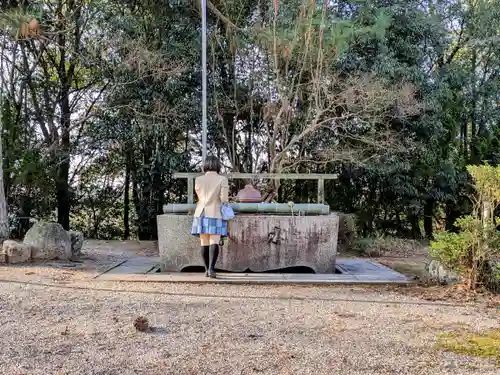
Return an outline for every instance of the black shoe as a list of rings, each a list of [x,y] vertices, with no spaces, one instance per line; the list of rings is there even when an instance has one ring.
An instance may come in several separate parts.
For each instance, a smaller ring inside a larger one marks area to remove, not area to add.
[[[208,271],[209,269],[209,246],[201,246],[201,253],[205,268],[205,277],[208,277],[209,275]]]
[[[210,263],[209,261],[208,277],[212,278],[216,278],[215,266],[216,264],[219,253],[219,245],[215,244],[211,244],[209,248],[209,257]]]

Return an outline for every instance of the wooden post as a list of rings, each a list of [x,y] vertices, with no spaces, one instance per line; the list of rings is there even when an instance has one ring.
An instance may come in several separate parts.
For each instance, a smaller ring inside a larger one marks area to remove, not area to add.
[[[318,194],[317,199],[319,204],[324,204],[325,199],[324,198],[324,179],[320,178],[318,180]]]
[[[188,204],[193,204],[194,202],[194,180],[192,177],[188,177],[187,179],[188,183]]]

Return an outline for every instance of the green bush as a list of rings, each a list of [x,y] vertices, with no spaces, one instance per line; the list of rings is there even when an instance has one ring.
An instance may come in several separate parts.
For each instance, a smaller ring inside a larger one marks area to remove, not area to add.
[[[472,216],[467,216],[457,220],[457,226],[461,229],[460,233],[454,233],[444,232],[437,235],[436,240],[432,242],[429,252],[432,258],[439,260],[446,268],[454,271],[463,276],[470,288],[474,289],[477,285],[484,285],[492,288],[495,283],[491,278],[494,274],[491,264],[500,252],[500,232],[497,231],[494,225],[486,225],[480,220]]]
[[[362,237],[354,240],[350,245],[350,250],[353,252],[362,256],[376,257],[382,255],[382,253],[376,244],[376,238],[370,237]]]
[[[443,232],[437,235],[435,241],[431,242],[430,255],[445,267],[460,274],[464,279],[471,290],[479,286],[485,286],[491,289],[496,289],[500,281],[494,269],[494,263],[500,255],[500,233],[496,228],[495,218],[492,209],[498,205],[500,198],[500,167],[493,167],[485,165],[481,166],[468,167],[468,171],[475,180],[476,195],[472,198],[475,202],[473,214],[459,218],[456,223],[460,233]]]
[[[473,238],[471,234],[466,232],[458,233],[443,232],[435,236],[435,241],[431,242],[431,246],[429,252],[431,257],[439,260],[446,268],[463,272],[465,270],[463,266],[463,260],[466,258],[473,241]]]

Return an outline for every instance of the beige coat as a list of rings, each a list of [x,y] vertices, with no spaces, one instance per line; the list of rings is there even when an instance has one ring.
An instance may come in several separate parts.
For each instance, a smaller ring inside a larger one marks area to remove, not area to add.
[[[222,218],[221,211],[221,203],[228,203],[228,191],[229,187],[227,178],[218,174],[215,172],[208,172],[201,176],[196,178],[195,183],[195,189],[198,199],[197,206],[194,215],[196,217],[200,217],[204,211],[204,216],[211,218]]]

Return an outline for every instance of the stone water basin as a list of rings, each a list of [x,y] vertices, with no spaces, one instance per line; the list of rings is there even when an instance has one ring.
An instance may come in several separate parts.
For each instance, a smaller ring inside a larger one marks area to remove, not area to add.
[[[232,206],[236,214],[235,218],[229,222],[229,237],[225,242],[217,264],[217,269],[232,272],[242,272],[249,271],[258,272],[275,271],[291,267],[307,267],[318,273],[335,273],[339,216],[335,214],[330,214],[328,205],[319,204],[233,203]],[[202,267],[199,239],[190,235],[190,231],[195,204],[171,204],[164,207],[164,214],[157,216],[159,252],[162,264],[162,271],[171,272],[180,272],[194,266]]]

